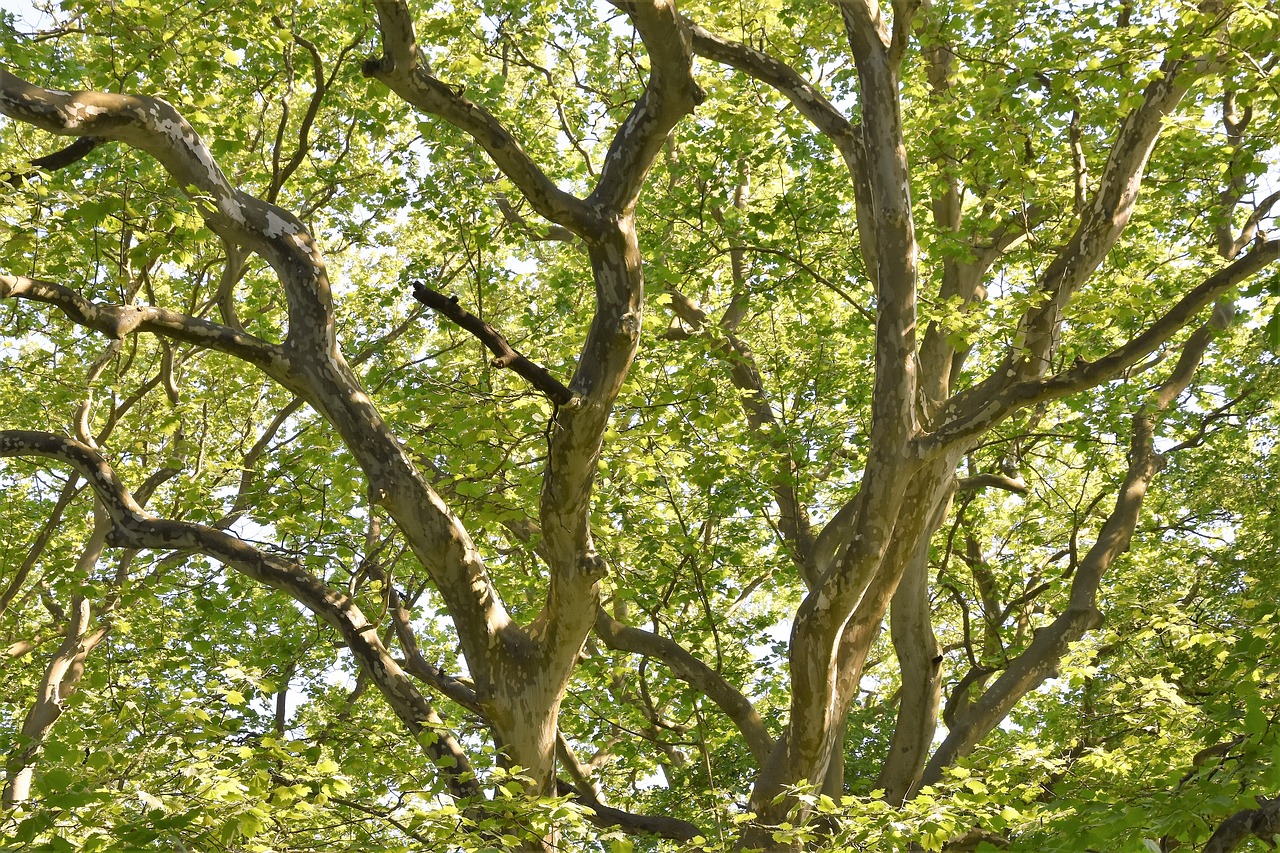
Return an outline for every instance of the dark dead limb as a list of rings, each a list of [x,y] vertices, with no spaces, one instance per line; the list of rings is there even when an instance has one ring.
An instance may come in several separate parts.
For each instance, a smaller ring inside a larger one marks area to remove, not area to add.
[[[512,347],[501,333],[485,322],[460,306],[457,297],[447,297],[416,280],[412,285],[415,299],[446,317],[481,341],[495,356],[491,363],[494,367],[511,369],[559,406],[568,404],[573,398],[572,392],[558,380],[545,368],[533,362]]]
[[[703,833],[695,824],[675,817],[634,813],[593,802],[589,795],[563,779],[557,779],[557,793],[561,796],[566,796],[587,806],[591,811],[584,815],[589,822],[602,829],[617,828],[629,834],[646,834],[687,843]]]
[[[67,167],[82,159],[107,140],[103,137],[93,136],[86,136],[78,139],[69,145],[53,153],[30,161],[34,169],[24,173],[6,173],[1,180],[15,188],[22,186],[39,171],[54,171]]]

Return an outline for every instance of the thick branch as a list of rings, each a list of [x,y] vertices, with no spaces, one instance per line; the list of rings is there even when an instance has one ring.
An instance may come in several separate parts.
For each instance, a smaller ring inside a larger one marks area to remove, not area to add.
[[[95,92],[72,93],[35,86],[0,68],[0,114],[59,135],[100,138],[124,142],[156,158],[176,182],[197,204],[197,209],[209,228],[230,241],[248,245],[272,265],[284,286],[289,309],[290,342],[311,344],[327,354],[336,348],[331,298],[326,271],[319,252],[305,226],[289,212],[244,193],[231,184],[196,131],[174,107],[160,98]]]
[[[1256,837],[1265,844],[1273,846],[1274,838],[1280,834],[1280,798],[1269,799],[1258,797],[1259,808],[1241,810],[1224,820],[1215,831],[1203,849],[1203,853],[1230,853],[1251,837]]]
[[[67,146],[53,153],[31,160],[31,165],[38,170],[55,171],[76,163],[106,141],[103,137],[88,136],[79,139]],[[10,174],[2,180],[16,188],[33,176],[36,172],[30,172],[23,174]]]
[[[413,282],[413,295],[416,300],[440,313],[480,340],[496,356],[491,362],[492,366],[499,368],[510,368],[558,405],[566,405],[572,398],[572,393],[544,367],[533,362],[512,347],[501,333],[460,306],[457,297],[447,297],[421,282]]]
[[[1022,350],[1010,354],[1010,360],[1000,365],[987,382],[1003,385],[1012,384],[1008,373],[1013,370],[1013,381],[1042,377],[1050,365],[1064,311],[1074,292],[1090,277],[1110,251],[1129,222],[1135,208],[1146,165],[1167,117],[1174,110],[1190,87],[1187,61],[1166,59],[1161,75],[1146,87],[1143,103],[1129,114],[1123,122],[1100,177],[1097,190],[1082,214],[1076,231],[1043,273],[1040,282],[1041,302],[1029,309],[1021,322],[1015,346]]]
[[[660,660],[679,678],[711,699],[737,726],[757,763],[763,765],[773,747],[774,741],[751,702],[720,675],[673,640],[626,625],[612,618],[601,608],[597,613],[595,627],[596,633],[607,647]]]
[[[557,794],[583,800],[590,811],[586,816],[587,820],[597,827],[604,829],[617,828],[630,833],[647,834],[682,842],[687,842],[704,833],[697,826],[687,821],[672,817],[632,813],[592,802],[567,781],[557,779]]]
[[[628,15],[643,41],[650,60],[650,78],[642,95],[616,132],[601,169],[600,180],[588,199],[588,204],[600,210],[622,212],[633,208],[648,173],[671,130],[704,99],[704,93],[693,78],[690,39],[677,14],[674,0],[609,0],[612,4]]]
[[[1023,408],[1061,398],[1096,386],[1113,379],[1155,351],[1191,322],[1200,311],[1226,293],[1280,258],[1280,240],[1258,240],[1248,253],[1212,274],[1133,340],[1094,362],[1079,362],[1068,370],[1050,377],[1019,382],[995,392],[961,394],[946,411],[954,416],[935,432],[920,438],[917,443],[919,454],[929,455],[948,445],[979,435]]]
[[[15,298],[44,303],[56,307],[75,323],[98,331],[114,339],[121,339],[140,331],[225,353],[260,367],[268,374],[278,378],[282,375],[281,360],[284,352],[281,347],[251,335],[208,320],[153,306],[132,306],[93,302],[67,286],[41,279],[0,274],[0,299]]]
[[[415,737],[431,732],[434,737],[422,738],[425,750],[448,773],[455,793],[461,796],[477,796],[480,792],[464,750],[444,729],[438,715],[383,646],[373,626],[350,598],[330,588],[299,565],[263,552],[222,531],[208,526],[152,517],[143,510],[103,458],[83,443],[44,432],[0,430],[0,457],[33,456],[57,460],[74,468],[86,478],[112,521],[106,544],[117,547],[194,551],[210,556],[251,578],[286,593],[335,628],[360,665],[379,688],[395,714]]]
[[[495,164],[515,185],[540,215],[584,237],[597,231],[600,224],[595,213],[579,199],[557,187],[500,121],[485,109],[466,98],[462,93],[435,77],[417,46],[412,17],[404,0],[379,0],[375,3],[383,50],[382,57],[364,62],[363,74],[381,81],[410,105],[443,119],[469,135],[483,148]]]
[[[1015,477],[1000,473],[982,473],[958,480],[957,488],[962,491],[976,491],[988,488],[997,488],[1017,494],[1025,494],[1029,491],[1026,482],[1019,476]]]
[[[1157,420],[1189,385],[1214,335],[1229,324],[1232,314],[1230,303],[1221,304],[1210,319],[1189,336],[1171,373],[1152,396],[1147,406],[1133,417],[1128,469],[1119,490],[1114,508],[1103,524],[1097,538],[1076,569],[1067,606],[1050,624],[1037,630],[1030,645],[1016,657],[951,730],[930,760],[921,780],[924,785],[939,782],[943,769],[971,750],[1004,719],[1021,698],[1057,672],[1058,664],[1070,645],[1103,621],[1097,606],[1097,598],[1104,576],[1118,557],[1127,550],[1140,515],[1147,488],[1166,463],[1165,457],[1155,450]]]

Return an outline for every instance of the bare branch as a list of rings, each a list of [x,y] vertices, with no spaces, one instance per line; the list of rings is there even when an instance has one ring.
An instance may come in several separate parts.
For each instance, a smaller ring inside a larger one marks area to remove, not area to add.
[[[957,488],[962,491],[974,491],[989,488],[997,488],[1017,494],[1026,494],[1028,490],[1026,483],[1020,476],[1015,477],[998,473],[984,473],[960,479],[957,484]]]
[[[617,828],[633,834],[647,834],[682,842],[688,842],[703,834],[702,830],[692,823],[673,817],[632,813],[589,801],[576,787],[565,781],[557,779],[557,794],[583,800],[590,810],[586,815],[587,820],[596,826],[604,829]]]
[[[106,141],[103,137],[87,136],[79,139],[64,148],[50,154],[31,160],[31,165],[37,170],[56,171],[78,162]],[[22,174],[10,174],[1,179],[13,187],[20,186],[37,173],[33,171]]]
[[[544,367],[533,362],[510,346],[505,337],[490,325],[467,311],[460,306],[457,297],[447,297],[417,280],[412,283],[414,299],[442,314],[481,341],[496,356],[491,362],[492,366],[499,368],[510,368],[558,405],[567,405],[573,397],[572,393]]]

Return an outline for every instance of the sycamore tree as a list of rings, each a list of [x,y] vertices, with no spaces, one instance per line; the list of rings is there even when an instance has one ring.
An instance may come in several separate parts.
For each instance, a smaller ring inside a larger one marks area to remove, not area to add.
[[[1121,0],[1077,3],[650,0],[318,0],[314,2],[63,0],[0,30],[0,401],[3,848],[29,850],[978,849],[1143,851],[1259,849],[1280,831],[1280,611],[1279,455],[1280,237],[1273,236],[1280,115],[1280,11],[1261,0]]]

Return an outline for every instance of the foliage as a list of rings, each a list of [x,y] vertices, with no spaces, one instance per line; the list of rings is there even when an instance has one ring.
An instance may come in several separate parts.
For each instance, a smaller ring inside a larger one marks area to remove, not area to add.
[[[1280,286],[1272,212],[1280,130],[1280,13],[1269,3],[894,3],[875,30],[862,3],[687,1],[582,2],[304,3],[65,0],[26,20],[1,12],[0,234],[2,492],[0,750],[7,758],[0,850],[536,849],[1143,850],[1201,849],[1227,818],[1280,794],[1278,548]],[[450,296],[576,396],[561,406],[456,324],[411,298],[414,281]],[[198,135],[164,137],[130,101],[85,101],[37,116],[23,80],[48,98],[88,91],[164,98]],[[115,335],[75,302],[169,309]],[[108,463],[148,515],[125,515],[80,451]],[[1037,667],[1000,711],[988,709],[1021,666]],[[896,739],[911,731],[924,745],[905,759]],[[412,74],[395,51],[420,51]]]

